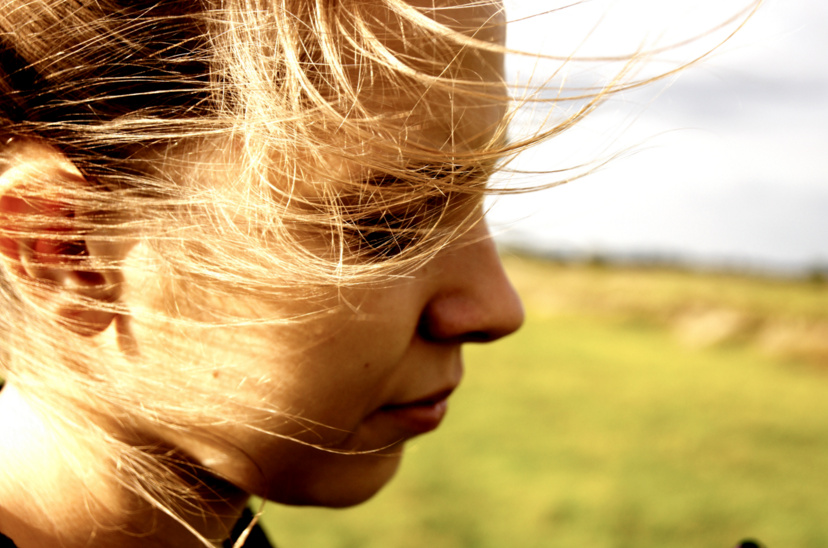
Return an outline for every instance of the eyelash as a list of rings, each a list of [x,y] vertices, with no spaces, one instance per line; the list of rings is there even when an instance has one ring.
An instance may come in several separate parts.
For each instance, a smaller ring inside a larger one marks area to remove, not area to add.
[[[380,198],[374,214],[355,215],[353,221],[347,223],[346,236],[350,241],[356,256],[371,259],[389,259],[397,256],[423,242],[423,237],[439,224],[444,223],[446,212],[462,209],[469,198],[476,203],[475,194],[465,195],[447,189],[454,184],[461,188],[473,179],[460,170],[438,170],[426,166],[413,170],[423,177],[422,181],[409,182],[392,175],[374,176],[365,182],[366,186],[379,193],[390,190],[390,195]],[[397,210],[376,212],[383,203],[397,203]],[[364,203],[365,198],[361,197],[355,202]],[[421,184],[431,182],[433,186]],[[412,186],[420,190],[415,191]]]
[[[387,214],[374,218],[366,218],[355,224],[354,229],[357,238],[356,249],[358,255],[366,255],[379,258],[392,258],[402,253],[417,243],[420,230],[417,226],[419,222],[414,218],[400,219]]]

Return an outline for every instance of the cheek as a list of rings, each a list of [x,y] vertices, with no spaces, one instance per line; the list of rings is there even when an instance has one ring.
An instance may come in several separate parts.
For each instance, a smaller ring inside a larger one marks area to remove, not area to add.
[[[409,347],[410,333],[396,323],[350,319],[346,321],[320,321],[294,325],[278,325],[206,327],[176,323],[163,324],[153,317],[150,321],[134,320],[133,326],[138,356],[132,365],[142,386],[134,396],[144,406],[156,407],[159,414],[184,427],[199,427],[214,424],[237,425],[240,430],[246,427],[300,439],[308,443],[342,444],[364,417],[382,403],[403,372],[400,364]],[[165,413],[165,409],[179,410],[175,416]]]
[[[419,315],[417,285],[408,282],[385,288],[342,290],[314,303],[298,300],[285,303],[259,302],[214,302],[215,316],[199,322],[189,322],[181,317],[198,317],[197,310],[206,308],[204,303],[178,302],[186,287],[177,287],[160,276],[147,275],[156,264],[152,252],[138,244],[130,253],[128,264],[136,263],[135,269],[125,268],[127,290],[123,298],[136,319],[132,322],[136,349],[144,378],[156,379],[155,385],[180,390],[166,390],[178,404],[192,398],[195,414],[202,402],[229,401],[236,405],[269,410],[347,428],[348,418],[370,410],[372,400],[396,374],[394,370],[414,335]],[[226,313],[231,318],[250,317],[245,325],[207,327],[206,322],[220,320]],[[256,324],[266,318],[302,318],[298,320]]]
[[[404,445],[396,439],[379,432],[366,432],[359,426],[367,412],[353,410],[365,407],[365,400],[374,397],[358,394],[339,382],[336,393],[349,395],[334,402],[326,393],[316,398],[313,407],[299,408],[297,403],[297,415],[265,412],[249,415],[244,424],[229,424],[211,429],[209,438],[220,441],[217,445],[188,448],[186,452],[215,473],[246,492],[285,504],[342,507],[360,503],[371,497],[391,479],[398,467]],[[305,400],[290,394],[291,401]],[[302,387],[292,387],[296,392]]]
[[[403,446],[396,437],[360,433],[361,420],[385,402],[412,371],[400,366],[415,336],[418,314],[410,302],[399,299],[399,293],[380,291],[348,295],[348,302],[361,312],[344,306],[320,313],[311,320],[294,323],[211,327],[163,318],[163,314],[136,314],[133,327],[142,378],[152,380],[135,400],[148,402],[177,429],[155,428],[155,435],[242,490],[285,503],[345,506],[362,502],[379,490],[395,473]],[[142,310],[135,294],[133,310]]]
[[[279,355],[263,357],[261,364],[279,381],[272,384],[277,388],[272,397],[283,402],[297,415],[332,426],[349,429],[357,426],[359,420],[382,404],[393,386],[400,383],[405,372],[401,366],[410,348],[416,321],[385,318],[367,313],[359,316],[331,317],[328,321],[294,327],[281,331],[274,329],[273,338],[280,337],[283,344]]]
[[[245,490],[282,503],[333,506],[346,506],[366,501],[392,478],[398,466],[403,446],[396,435],[361,429],[364,418],[387,401],[389,392],[399,389],[405,370],[399,365],[407,350],[410,336],[394,337],[376,324],[352,322],[346,330],[339,325],[313,332],[317,343],[303,344],[291,337],[290,349],[260,361],[259,365],[281,380],[268,383],[271,388],[268,404],[281,409],[281,413],[272,414],[264,413],[256,419],[262,429],[230,428],[221,436],[234,442],[252,462],[250,468],[241,474],[234,458],[227,459],[228,469],[216,470],[223,475],[237,475],[231,480]]]

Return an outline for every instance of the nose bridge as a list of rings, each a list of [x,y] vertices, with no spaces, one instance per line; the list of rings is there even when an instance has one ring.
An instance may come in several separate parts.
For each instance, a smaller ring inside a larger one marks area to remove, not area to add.
[[[424,336],[437,340],[456,340],[462,342],[486,342],[495,340],[516,331],[523,323],[524,313],[521,301],[504,270],[495,246],[486,226],[482,221],[459,242],[443,252],[435,259],[437,263],[434,292],[423,313],[421,325]]]

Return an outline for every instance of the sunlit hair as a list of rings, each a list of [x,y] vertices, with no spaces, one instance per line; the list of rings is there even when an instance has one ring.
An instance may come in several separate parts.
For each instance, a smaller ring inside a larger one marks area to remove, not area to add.
[[[100,347],[58,325],[38,302],[0,278],[0,377],[11,378],[50,415],[75,425],[72,429],[110,445],[124,485],[171,512],[193,511],[187,485],[175,484],[176,455],[111,440],[93,417],[101,413],[128,424],[134,416],[181,431],[229,421],[267,429],[267,416],[289,410],[253,409],[235,402],[232,395],[189,380],[217,366],[193,360],[189,369],[161,372],[170,354],[180,363],[193,346],[209,344],[211,331],[241,324],[303,321],[283,307],[256,304],[301,300],[318,303],[319,315],[341,302],[338,292],[368,283],[382,283],[408,274],[467,230],[483,195],[490,176],[521,150],[565,131],[613,92],[642,83],[624,77],[639,58],[631,55],[617,77],[602,87],[575,94],[580,106],[560,121],[516,138],[506,130],[518,107],[508,86],[489,82],[500,74],[498,35],[504,31],[505,15],[459,18],[459,7],[434,10],[395,0],[98,0],[1,0],[0,5],[0,170],[10,168],[32,143],[46,142],[72,161],[88,184],[46,180],[32,192],[49,195],[74,212],[59,228],[78,237],[78,268],[119,269],[117,260],[90,265],[82,244],[136,238],[149,245],[146,268],[164,275],[163,299],[139,313],[120,309],[120,303],[78,298],[78,306],[101,307],[142,318],[158,332],[157,354]],[[466,120],[451,115],[459,106],[497,112],[490,125],[462,141],[455,139]],[[441,130],[448,138],[439,147],[416,138],[425,129]],[[204,330],[199,340],[185,339],[180,324]],[[556,101],[553,96],[522,92],[523,100]],[[475,56],[486,75],[466,68]],[[383,110],[388,101],[409,110]]]

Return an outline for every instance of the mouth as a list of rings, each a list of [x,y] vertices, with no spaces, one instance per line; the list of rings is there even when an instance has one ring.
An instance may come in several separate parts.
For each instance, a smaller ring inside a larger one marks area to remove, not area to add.
[[[448,410],[448,398],[454,389],[447,389],[414,401],[397,404],[389,404],[378,408],[377,413],[391,421],[401,430],[413,435],[422,434],[434,430],[439,426]]]

